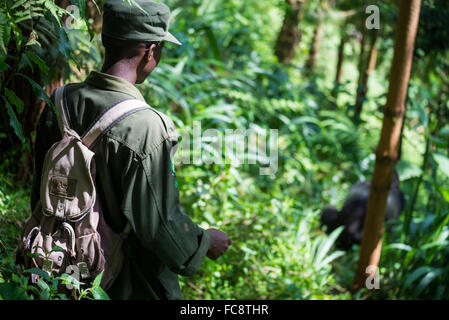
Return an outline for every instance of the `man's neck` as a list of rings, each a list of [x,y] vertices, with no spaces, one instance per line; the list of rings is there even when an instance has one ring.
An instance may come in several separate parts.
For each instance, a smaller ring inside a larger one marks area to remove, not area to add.
[[[118,77],[119,77],[129,82],[134,85],[136,82],[137,77],[136,70],[136,69],[132,62],[131,62],[127,60],[120,60],[113,64],[109,64],[105,62],[101,70],[101,72],[112,75]]]

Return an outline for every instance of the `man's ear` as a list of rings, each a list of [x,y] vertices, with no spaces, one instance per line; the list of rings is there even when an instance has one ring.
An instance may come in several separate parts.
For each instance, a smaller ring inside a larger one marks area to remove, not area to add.
[[[156,51],[157,45],[155,44],[151,44],[149,48],[147,49],[148,55],[148,60],[152,60],[150,59],[154,58],[154,56]]]

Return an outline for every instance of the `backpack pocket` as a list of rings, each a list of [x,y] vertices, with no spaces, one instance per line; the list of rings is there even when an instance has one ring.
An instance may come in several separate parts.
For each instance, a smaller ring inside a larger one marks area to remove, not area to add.
[[[80,272],[81,280],[89,278],[93,278],[99,274],[103,268],[102,267],[104,264],[104,258],[102,254],[98,237],[98,233],[90,233],[92,234],[83,235],[75,239],[76,260],[77,264],[80,268]]]
[[[65,272],[71,261],[71,257],[68,251],[70,239],[51,235],[45,235],[40,232],[38,232],[31,245],[30,251],[32,255],[31,262],[31,267],[39,268],[47,272],[51,276],[58,276]]]

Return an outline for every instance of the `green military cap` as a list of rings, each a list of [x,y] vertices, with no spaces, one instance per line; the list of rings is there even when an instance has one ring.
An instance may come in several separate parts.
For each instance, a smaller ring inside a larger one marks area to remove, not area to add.
[[[170,15],[170,9],[164,4],[146,0],[134,0],[130,1],[120,0],[107,0],[104,5],[103,10],[103,24],[102,33],[112,38],[123,40],[130,40],[150,42],[168,41],[180,45],[182,44],[168,31]]]

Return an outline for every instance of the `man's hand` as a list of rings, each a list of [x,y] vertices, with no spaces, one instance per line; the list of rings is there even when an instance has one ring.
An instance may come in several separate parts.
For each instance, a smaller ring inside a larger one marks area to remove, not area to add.
[[[210,234],[210,238],[211,238],[209,249],[207,253],[207,257],[211,258],[209,259],[215,260],[219,257],[224,254],[228,247],[231,243],[231,241],[226,233],[216,229],[209,229],[207,230]]]

